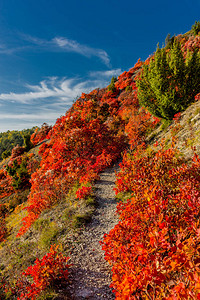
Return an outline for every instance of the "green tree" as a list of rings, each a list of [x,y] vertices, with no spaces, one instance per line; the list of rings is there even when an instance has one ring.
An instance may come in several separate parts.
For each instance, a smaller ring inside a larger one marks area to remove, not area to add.
[[[31,148],[33,148],[34,145],[32,143],[30,139],[31,138],[31,134],[29,133],[24,133],[23,136],[25,150],[28,152]]]
[[[192,52],[188,52],[186,59],[184,57],[182,52],[180,43],[175,39],[171,48],[167,50],[164,48],[161,49],[158,47],[154,55],[151,59],[149,64],[144,64],[140,75],[136,82],[138,89],[138,96],[140,104],[148,108],[151,113],[158,117],[166,119],[172,119],[175,114],[185,110],[194,100],[195,95],[200,91],[200,60],[197,51]]]
[[[171,37],[170,33],[169,33],[166,38],[165,41],[165,48],[167,49],[172,47],[175,37],[176,36],[173,36]]]
[[[11,151],[7,150],[6,150],[2,153],[1,157],[2,155],[2,159],[4,159],[10,156],[11,155]]]
[[[199,21],[195,21],[195,23],[196,24],[192,25],[192,29],[191,30],[194,35],[194,36],[198,35],[198,34],[200,31],[200,22]]]
[[[115,84],[116,80],[117,82],[117,78],[116,77],[112,77],[110,85],[108,87],[108,91],[110,91],[114,93],[116,91]]]
[[[13,162],[12,165],[7,165],[6,169],[9,175],[13,178],[12,183],[13,188],[16,190],[27,189],[25,188],[30,187],[30,181],[29,183],[30,177],[30,175],[27,169],[27,158],[25,157],[23,157],[22,161],[19,165],[16,158]]]

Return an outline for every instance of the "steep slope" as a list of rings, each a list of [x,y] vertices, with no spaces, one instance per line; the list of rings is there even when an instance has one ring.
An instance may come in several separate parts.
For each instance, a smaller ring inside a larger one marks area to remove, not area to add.
[[[190,160],[195,150],[195,152],[200,156],[200,101],[196,102],[189,107],[178,117],[176,122],[171,122],[170,125],[165,127],[162,125],[149,135],[147,142],[151,144],[156,141],[160,144],[163,139],[165,139],[165,144],[169,146],[172,141],[172,138],[175,136],[178,148],[184,156],[186,160]]]

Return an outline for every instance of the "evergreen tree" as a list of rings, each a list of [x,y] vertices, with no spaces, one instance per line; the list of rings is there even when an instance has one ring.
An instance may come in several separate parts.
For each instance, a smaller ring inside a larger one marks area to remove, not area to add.
[[[199,21],[195,21],[195,23],[192,27],[192,32],[194,35],[195,36],[199,34],[200,30],[200,22]]]
[[[25,150],[28,152],[32,147],[33,149],[33,145],[30,139],[31,137],[30,133],[24,133],[23,136]]]
[[[116,91],[115,84],[116,80],[117,82],[117,78],[116,77],[112,77],[110,85],[108,87],[108,91],[110,91],[114,93]]]
[[[13,179],[12,184],[13,188],[16,190],[23,189],[27,189],[25,188],[30,187],[30,181],[29,183],[30,177],[30,175],[27,169],[27,160],[25,157],[21,160],[23,161],[19,164],[16,158],[13,162],[12,165],[8,165],[7,164],[6,169],[8,173],[12,178]]]
[[[147,107],[151,113],[161,118],[172,119],[175,114],[184,110],[189,106],[200,89],[200,62],[199,57],[196,51],[189,53],[189,51],[185,60],[181,48],[180,43],[176,40],[174,40],[173,46],[167,50],[165,48],[161,49],[158,47],[149,64],[144,64],[141,74],[136,83],[138,88],[138,97],[141,105]]]

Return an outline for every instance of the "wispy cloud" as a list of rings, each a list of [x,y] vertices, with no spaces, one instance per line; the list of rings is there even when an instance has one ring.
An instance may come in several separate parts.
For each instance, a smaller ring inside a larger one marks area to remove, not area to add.
[[[100,59],[106,66],[111,67],[110,60],[108,53],[104,50],[103,49],[93,48],[87,45],[82,44],[74,40],[66,38],[67,37],[58,37],[60,36],[55,37],[50,40],[42,39],[28,35],[21,35],[23,39],[32,44],[35,45],[41,49],[45,49],[47,51],[58,51],[71,52],[79,54],[89,58],[94,57],[96,57]]]
[[[105,65],[110,66],[110,59],[106,51],[105,51],[101,49],[92,48],[88,46],[81,44],[73,40],[68,39],[64,37],[56,37],[51,41],[54,43],[59,47],[64,50],[69,52],[73,52],[78,53],[84,56],[89,57],[95,56],[100,58]]]
[[[104,71],[92,71],[88,74],[92,77],[97,78],[101,77],[100,78],[104,77],[102,78],[110,78],[114,76],[116,76],[116,77],[120,75],[122,73],[122,69],[120,68],[117,69],[115,69]]]
[[[105,84],[105,80],[94,80],[90,79],[83,81],[79,82],[77,78],[66,79],[66,78],[59,79],[56,77],[50,77],[45,80],[41,81],[38,85],[34,85],[26,84],[25,86],[28,91],[21,93],[17,93],[13,92],[0,94],[0,100],[10,102],[16,102],[24,104],[30,104],[37,100],[54,99],[55,103],[62,101],[71,103],[76,97],[81,95],[82,92],[88,92],[93,89],[97,87],[101,87]]]
[[[80,43],[77,41],[64,37],[56,36],[49,40],[31,36],[26,34],[18,33],[15,38],[15,41],[12,41],[7,44],[0,41],[0,54],[5,54],[10,55],[18,52],[25,51],[31,51],[38,50],[36,51],[57,52],[67,52],[76,53],[83,56],[88,57],[86,58],[97,57],[104,64],[108,67],[111,68],[110,58],[108,54],[105,50],[91,47],[87,45]]]
[[[41,112],[37,114],[34,113],[20,114],[11,113],[3,114],[0,113],[0,119],[4,119],[21,120],[28,120],[26,121],[35,120],[40,120],[44,119],[44,114],[45,113]],[[58,116],[58,114],[56,113],[52,113],[52,112],[45,116],[46,121],[47,120],[55,120]]]
[[[64,115],[66,110],[72,105],[73,101],[77,99],[82,93],[82,92],[87,93],[96,88],[104,87],[109,84],[110,80],[113,75],[117,75],[120,69],[114,69],[116,70],[104,71],[90,72],[86,80],[79,78],[70,78],[48,77],[35,85],[29,84],[25,84],[20,88],[26,90],[20,93],[14,92],[0,94],[0,104],[1,108],[0,115],[0,132],[8,130],[28,128],[38,125],[39,127],[44,121],[50,124],[54,124],[56,120],[60,115]]]

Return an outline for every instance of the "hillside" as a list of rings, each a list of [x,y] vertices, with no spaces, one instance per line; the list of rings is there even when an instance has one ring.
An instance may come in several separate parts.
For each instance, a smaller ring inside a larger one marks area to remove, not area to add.
[[[36,129],[36,127],[31,128],[33,129],[27,129],[20,131],[16,131],[16,130],[0,133],[0,161],[10,156],[13,148],[18,145],[21,146],[26,146],[27,143],[30,138],[30,137],[34,132]]]
[[[94,90],[87,94],[82,94],[67,112],[57,120],[53,127],[44,124],[32,134],[30,141],[35,147],[30,150],[24,146],[13,147],[11,156],[2,162],[0,176],[0,298],[5,299],[177,299],[200,299],[200,270],[199,265],[200,255],[199,217],[200,187],[200,26],[198,21],[187,34],[167,38],[165,47],[159,49],[144,62],[140,60],[127,72],[122,73],[118,78],[112,77],[109,87]],[[119,170],[116,175],[115,196],[113,191],[115,170]]]

